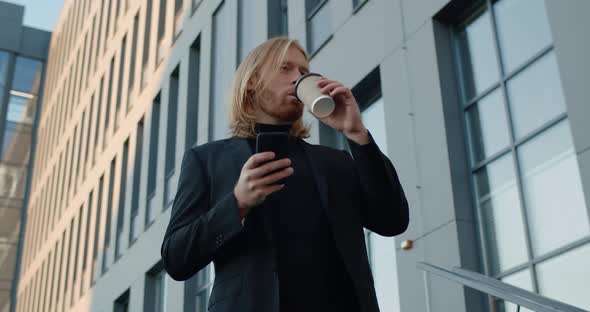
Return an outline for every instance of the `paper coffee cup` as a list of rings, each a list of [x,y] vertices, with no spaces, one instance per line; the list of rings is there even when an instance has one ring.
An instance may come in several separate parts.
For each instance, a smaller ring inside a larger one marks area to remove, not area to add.
[[[317,86],[317,81],[323,77],[316,73],[307,73],[299,78],[296,83],[295,90],[296,96],[306,107],[312,114],[319,118],[323,118],[329,116],[333,111],[335,107],[335,102],[331,96],[321,93],[321,88]]]

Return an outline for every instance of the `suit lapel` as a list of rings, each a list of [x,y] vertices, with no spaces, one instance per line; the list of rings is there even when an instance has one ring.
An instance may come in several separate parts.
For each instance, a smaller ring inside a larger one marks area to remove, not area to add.
[[[229,153],[226,154],[232,159],[228,159],[228,161],[224,162],[227,166],[227,174],[231,174],[232,179],[227,180],[234,184],[238,181],[242,168],[246,161],[252,156],[252,152],[248,143],[246,139],[238,138],[232,138],[229,144],[228,149]]]

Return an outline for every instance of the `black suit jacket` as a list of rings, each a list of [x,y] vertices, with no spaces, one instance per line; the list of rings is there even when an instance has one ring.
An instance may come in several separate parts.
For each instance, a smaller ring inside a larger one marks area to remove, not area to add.
[[[161,249],[164,268],[174,280],[186,280],[213,261],[215,269],[215,279],[209,302],[209,310],[223,312],[249,311],[264,312],[279,312],[279,294],[272,235],[269,230],[269,217],[264,212],[264,204],[253,208],[242,225],[233,191],[243,165],[252,154],[246,139],[234,137],[190,148],[184,153],[177,191],[172,208],[170,222],[166,231]],[[384,236],[393,236],[404,232],[409,223],[408,204],[394,167],[370,137],[370,144],[360,146],[349,140],[353,159],[349,153],[318,145],[313,145],[303,142],[304,151],[309,160],[316,185],[320,195],[321,205],[326,212],[337,247],[354,284],[362,311],[372,312],[379,311],[365,245],[363,227]]]

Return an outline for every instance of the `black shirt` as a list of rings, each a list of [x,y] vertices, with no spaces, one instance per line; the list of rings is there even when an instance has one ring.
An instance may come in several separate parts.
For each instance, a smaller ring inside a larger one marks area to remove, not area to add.
[[[268,208],[265,212],[271,215],[271,229],[275,238],[277,262],[279,278],[281,312],[300,311],[359,311],[358,303],[352,282],[335,244],[330,223],[322,206],[309,163],[301,143],[301,139],[291,138],[288,144],[288,153],[294,172],[287,180],[283,189],[267,197],[265,204]],[[289,131],[290,125],[278,125],[256,124],[257,133],[268,132]],[[255,146],[255,139],[248,139],[252,150]]]

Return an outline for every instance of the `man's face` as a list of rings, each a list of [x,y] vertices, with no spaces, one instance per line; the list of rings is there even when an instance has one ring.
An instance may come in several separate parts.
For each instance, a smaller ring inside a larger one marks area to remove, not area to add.
[[[263,99],[259,104],[259,109],[257,109],[257,116],[259,122],[275,124],[291,124],[298,120],[303,115],[303,104],[295,97],[295,83],[300,76],[308,72],[308,62],[302,52],[294,47],[290,47],[285,60],[278,72],[271,74],[267,87],[263,92]]]

